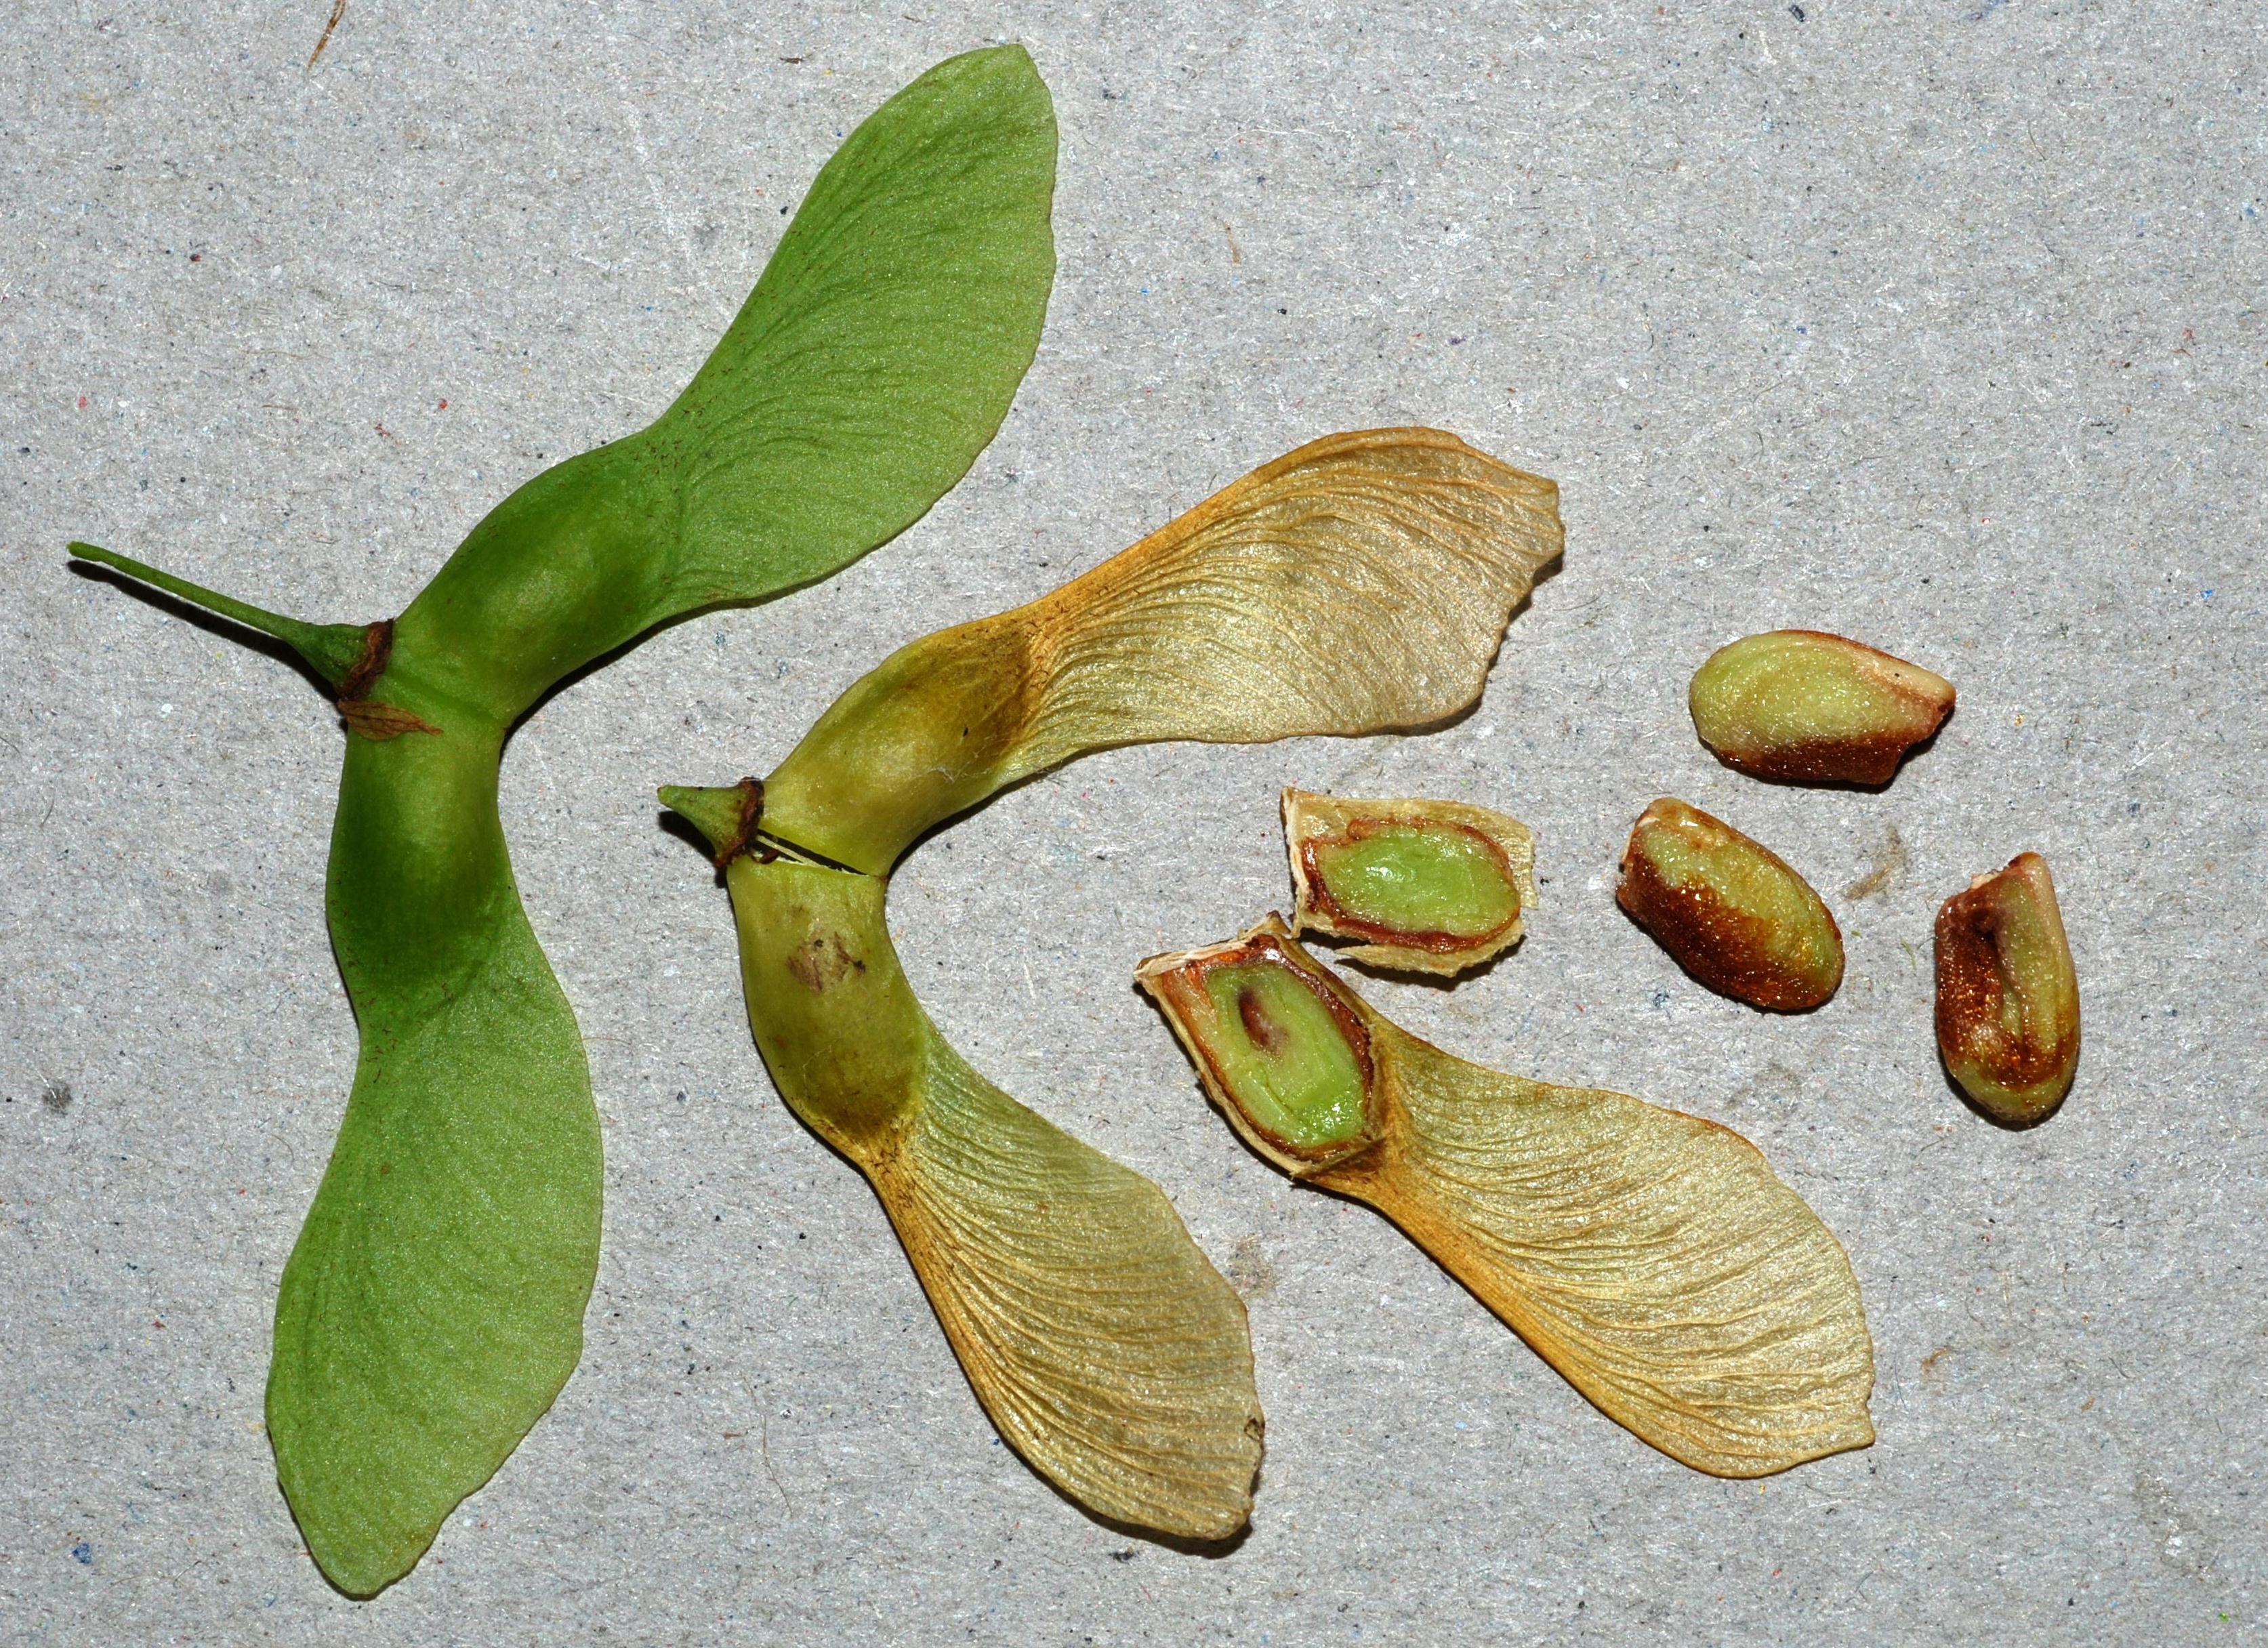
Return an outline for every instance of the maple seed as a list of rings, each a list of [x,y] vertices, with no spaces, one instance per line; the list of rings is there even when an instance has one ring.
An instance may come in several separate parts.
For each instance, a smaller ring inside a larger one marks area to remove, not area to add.
[[[2027,851],[1998,872],[1975,878],[1970,888],[1945,901],[1936,920],[1936,1029],[1940,1053],[1948,1071],[1981,1110],[2005,1125],[2026,1126],[2043,1121],[2058,1107],[2073,1084],[2080,1046],[2079,996],[2073,967],[2048,866],[2038,854]]]
[[[1489,809],[1454,802],[1410,799],[1348,800],[1286,788],[1281,801],[1296,902],[1294,931],[1365,941],[1347,957],[1369,966],[1447,975],[1492,959],[1521,938],[1523,910],[1534,904],[1532,835],[1521,822]]]
[[[1723,1476],[1756,1477],[1871,1441],[1872,1347],[1852,1268],[1830,1231],[1747,1141],[1719,1126],[1619,1093],[1540,1083],[1463,1062],[1395,1026],[1307,954],[1273,915],[1229,943],[1145,960],[1136,974],[1197,1065],[1206,1095],[1258,1154],[1293,1179],[1371,1205],[1394,1222],[1609,1416],[1677,1460]]]
[[[1691,681],[1688,701],[1698,736],[1727,765],[1757,776],[1802,782],[1843,782],[1877,786],[1889,782],[1911,747],[1933,735],[1955,707],[1955,689],[1941,676],[1853,640],[1821,632],[1792,629],[1747,636],[1721,648],[1702,665]]]
[[[1712,816],[1675,798],[1663,798],[1653,802],[1637,820],[1624,856],[1617,901],[1689,973],[1712,990],[1756,1007],[1786,1012],[1808,1011],[1829,1001],[1840,983],[1845,962],[1839,929],[1824,903],[1800,875],[1763,845]]]

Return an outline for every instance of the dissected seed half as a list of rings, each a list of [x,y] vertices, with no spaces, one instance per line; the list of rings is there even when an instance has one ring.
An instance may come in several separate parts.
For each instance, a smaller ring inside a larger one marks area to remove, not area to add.
[[[1446,975],[1461,972],[1499,954],[1522,937],[1524,909],[1534,903],[1532,835],[1525,826],[1504,814],[1466,804],[1424,799],[1344,799],[1286,788],[1281,801],[1295,898],[1294,931],[1366,941],[1344,954],[1366,965]]]
[[[1888,783],[1911,747],[1933,735],[1955,707],[1955,688],[1941,676],[1858,642],[1823,632],[1790,629],[1748,636],[1720,648],[1695,673],[1688,697],[1697,735],[1727,765],[1759,776],[1810,782]]]
[[[2073,1083],[2080,1047],[2080,1004],[2073,966],[2048,865],[2039,855],[2027,850],[1998,872],[1975,877],[1970,888],[1947,900],[1936,918],[1936,1032],[1944,1064],[1970,1099],[1994,1119],[2014,1126],[2043,1121],[2058,1107]]]
[[[1390,1218],[1603,1411],[1651,1445],[1696,1468],[1727,1476],[1756,1476],[1871,1442],[1872,1350],[1855,1276],[1835,1236],[1746,1140],[1719,1126],[1616,1093],[1555,1086],[1467,1063],[1399,1029],[1311,959],[1272,915],[1233,943],[1144,961],[1137,973],[1195,1063],[1209,1097],[1261,1156],[1295,1178],[1366,1203]],[[1284,1084],[1271,1077],[1270,1058],[1339,1076],[1310,1084],[1336,1121],[1326,1141],[1300,1146],[1277,1130]],[[1239,1004],[1257,978],[1325,1004],[1320,1015],[1264,1013],[1256,1035]],[[1354,1082],[1359,1071],[1359,1124],[1346,1125]]]
[[[1371,1096],[1374,1075],[1367,1031],[1344,988],[1291,941],[1291,932],[1273,917],[1237,940],[1193,953],[1151,958],[1138,967],[1137,982],[1158,1001],[1187,1050],[1205,1074],[1207,1088],[1243,1137],[1266,1158],[1298,1177],[1357,1153],[1372,1141]]]
[[[1815,1008],[1832,997],[1843,976],[1845,960],[1839,929],[1828,908],[1801,876],[1762,844],[1705,812],[1675,798],[1660,798],[1637,820],[1623,857],[1617,901],[1688,972],[1712,990],[1757,1007],[1793,1012]]]

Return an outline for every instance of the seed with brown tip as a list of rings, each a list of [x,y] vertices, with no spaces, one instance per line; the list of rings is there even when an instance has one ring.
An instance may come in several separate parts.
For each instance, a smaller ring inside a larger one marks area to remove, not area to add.
[[[1823,632],[1790,629],[1743,637],[1718,651],[1696,672],[1688,698],[1697,734],[1727,766],[1763,777],[1808,782],[1888,783],[1910,748],[1933,735],[1955,707],[1955,688],[1943,677],[1855,641]]]
[[[1998,872],[1976,877],[1970,888],[1946,901],[1936,919],[1936,1034],[1945,1066],[1971,1100],[1992,1119],[2012,1126],[2032,1125],[2052,1115],[2073,1084],[2081,1041],[2077,982],[2051,874],[2043,857],[2027,850]]]
[[[1763,845],[1714,817],[1675,798],[1662,798],[1638,817],[1624,855],[1617,901],[1688,972],[1712,990],[1759,1008],[1792,1012],[1814,1009],[1832,997],[1843,976],[1845,960],[1839,929],[1828,908],[1802,877]]]

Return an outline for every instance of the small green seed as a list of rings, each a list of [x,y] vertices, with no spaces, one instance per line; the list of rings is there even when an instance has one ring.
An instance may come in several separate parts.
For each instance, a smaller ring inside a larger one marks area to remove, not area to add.
[[[1911,747],[1933,735],[1955,707],[1955,688],[1942,677],[1853,640],[1822,632],[1791,629],[1751,636],[1727,644],[1705,662],[1690,684],[1690,707],[1698,736],[1727,765],[1757,776],[1797,781],[1885,784]]]
[[[1834,996],[1845,964],[1839,931],[1829,909],[1800,874],[1757,842],[1684,802],[1666,797],[1653,803],[1637,820],[1624,856],[1617,901],[1689,973],[1712,990],[1757,1007],[1792,1012],[1816,1008]]]
[[[2041,856],[2026,851],[1997,873],[1978,877],[1941,907],[1936,923],[1936,1028],[1940,1052],[1948,1071],[1978,1107],[2003,1124],[2025,1127],[2043,1120],[2058,1107],[2073,1084],[2080,1050],[2080,1007],[2075,974],[2050,872]]]

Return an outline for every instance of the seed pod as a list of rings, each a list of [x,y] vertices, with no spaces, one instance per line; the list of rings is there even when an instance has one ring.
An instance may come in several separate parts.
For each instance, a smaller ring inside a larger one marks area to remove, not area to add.
[[[1296,1179],[1365,1202],[1389,1218],[1604,1412],[1646,1442],[1692,1468],[1723,1476],[1757,1476],[1871,1442],[1872,1347],[1855,1279],[1841,1245],[1746,1140],[1719,1126],[1616,1093],[1553,1086],[1466,1063],[1395,1026],[1309,957],[1273,916],[1231,943],[1144,961],[1137,973],[1196,1064],[1209,1098],[1260,1156]]]
[[[1535,903],[1532,835],[1525,825],[1500,813],[1462,803],[1417,799],[1347,800],[1286,788],[1281,796],[1285,837],[1295,895],[1293,931],[1366,941],[1344,953],[1350,960],[1377,967],[1450,976],[1486,961],[1520,940],[1524,910]]]
[[[1816,1008],[1835,995],[1845,963],[1839,929],[1824,903],[1801,876],[1759,842],[1683,801],[1663,797],[1648,806],[1635,825],[1623,857],[1617,901],[1689,973],[1712,990],[1759,1008],[1793,1012]]]
[[[1991,1117],[2008,1126],[2032,1126],[2055,1112],[2072,1085],[2080,1049],[2080,1004],[2075,974],[2049,868],[2041,856],[2027,850],[1998,872],[1975,877],[1969,889],[1945,901],[1935,923],[1936,1034],[1945,1066],[1970,1098]]]
[[[1155,1185],[1053,1127],[977,1074],[947,1044],[914,998],[887,931],[882,878],[747,852],[755,784],[738,791],[666,789],[662,799],[703,828],[727,860],[748,1020],[777,1088],[797,1115],[858,1166],[880,1198],[972,1387],[1001,1435],[1064,1491],[1107,1517],[1188,1538],[1221,1540],[1248,1521],[1263,1433],[1244,1308]]]
[[[1817,631],[1791,629],[1749,636],[1719,649],[1695,673],[1688,698],[1697,735],[1727,765],[1758,776],[1806,782],[1842,782],[1876,786],[1888,783],[1911,747],[1933,736],[1955,707],[1955,688],[1942,677],[1853,640]]]
[[[1021,48],[998,48],[939,63],[859,126],[819,174],[740,313],[682,395],[648,429],[539,473],[486,516],[396,621],[318,626],[270,614],[92,545],[71,551],[286,641],[332,686],[349,733],[327,885],[329,929],[360,1033],[359,1063],[335,1149],[281,1280],[266,1409],[278,1478],[313,1559],[343,1593],[371,1596],[414,1567],[455,1505],[489,1479],[549,1406],[578,1361],[600,1237],[602,1181],[598,1116],[577,1025],[520,905],[497,813],[497,768],[505,732],[564,677],[675,617],[820,579],[911,523],[960,477],[997,430],[1036,346],[1053,273],[1054,117],[1047,91]]]

